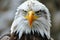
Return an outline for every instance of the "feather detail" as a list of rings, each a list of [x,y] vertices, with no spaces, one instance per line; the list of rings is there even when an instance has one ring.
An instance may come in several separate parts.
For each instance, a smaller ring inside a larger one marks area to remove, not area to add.
[[[37,32],[38,34],[41,34],[41,37],[43,37],[44,38],[44,35],[46,35],[47,38],[48,40],[50,38],[50,27],[51,25],[50,25],[50,13],[49,13],[49,10],[46,7],[45,5],[42,4],[43,4],[37,1],[34,1],[34,0],[29,0],[29,1],[27,1],[22,4],[18,8],[16,13],[16,15],[13,23],[11,27],[11,33],[16,32],[16,34],[18,34],[19,37],[19,40],[22,36],[24,32],[25,34],[30,34],[32,30],[33,34],[35,34],[34,32]],[[44,10],[46,12],[47,19],[45,19],[45,17],[43,17],[42,16],[35,20],[34,20],[34,22],[32,23],[32,28],[29,27],[29,23],[28,23],[28,20],[25,19],[23,14],[25,14],[25,13],[23,13],[24,11],[23,10],[25,10],[25,11],[29,11],[30,7],[32,10],[34,10],[34,11]],[[28,2],[30,2],[28,3]],[[31,4],[31,5],[30,5]],[[21,11],[22,10],[22,11]]]

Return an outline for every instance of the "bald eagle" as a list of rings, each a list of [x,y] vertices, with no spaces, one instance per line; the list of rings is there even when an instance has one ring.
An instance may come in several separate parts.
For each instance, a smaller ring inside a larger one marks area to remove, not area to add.
[[[46,6],[39,2],[40,1],[34,0],[28,0],[26,1],[19,6],[16,13],[15,18],[12,24],[11,29],[11,37],[12,35],[12,34],[18,37],[17,38],[17,39],[24,40],[49,40],[50,38],[50,25],[51,27],[50,21],[51,23],[50,18],[50,14]]]
[[[48,9],[45,5],[40,2],[36,0],[28,0],[26,1],[20,5],[17,9],[17,11],[13,22],[11,28],[11,34],[10,38],[11,36],[10,40],[52,40],[50,34],[50,29],[51,25],[50,21],[51,23],[50,18],[50,14]]]

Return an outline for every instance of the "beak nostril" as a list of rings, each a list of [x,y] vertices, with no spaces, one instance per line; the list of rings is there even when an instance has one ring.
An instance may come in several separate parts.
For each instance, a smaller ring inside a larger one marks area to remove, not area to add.
[[[32,15],[34,15],[33,12]]]

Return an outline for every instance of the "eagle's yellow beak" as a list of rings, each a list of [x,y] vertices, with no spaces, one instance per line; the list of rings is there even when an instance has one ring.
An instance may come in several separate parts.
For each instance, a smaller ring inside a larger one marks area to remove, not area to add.
[[[34,11],[29,11],[25,17],[29,22],[30,27],[32,28],[32,24],[34,20],[38,18],[38,16],[36,16]]]

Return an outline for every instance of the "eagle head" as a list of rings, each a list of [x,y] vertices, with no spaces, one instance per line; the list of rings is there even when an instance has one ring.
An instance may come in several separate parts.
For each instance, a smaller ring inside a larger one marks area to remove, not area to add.
[[[50,38],[50,25],[51,27],[50,20],[50,15],[49,11],[45,5],[36,0],[28,0],[26,1],[20,5],[17,9],[17,10],[14,21],[13,22],[11,28],[11,33],[15,33],[16,31],[17,35],[19,32],[19,37],[20,39],[23,33],[29,34],[32,30],[33,35],[34,33],[34,31],[38,33],[39,34],[40,33],[43,38],[44,36],[44,34],[48,37],[46,38]]]

